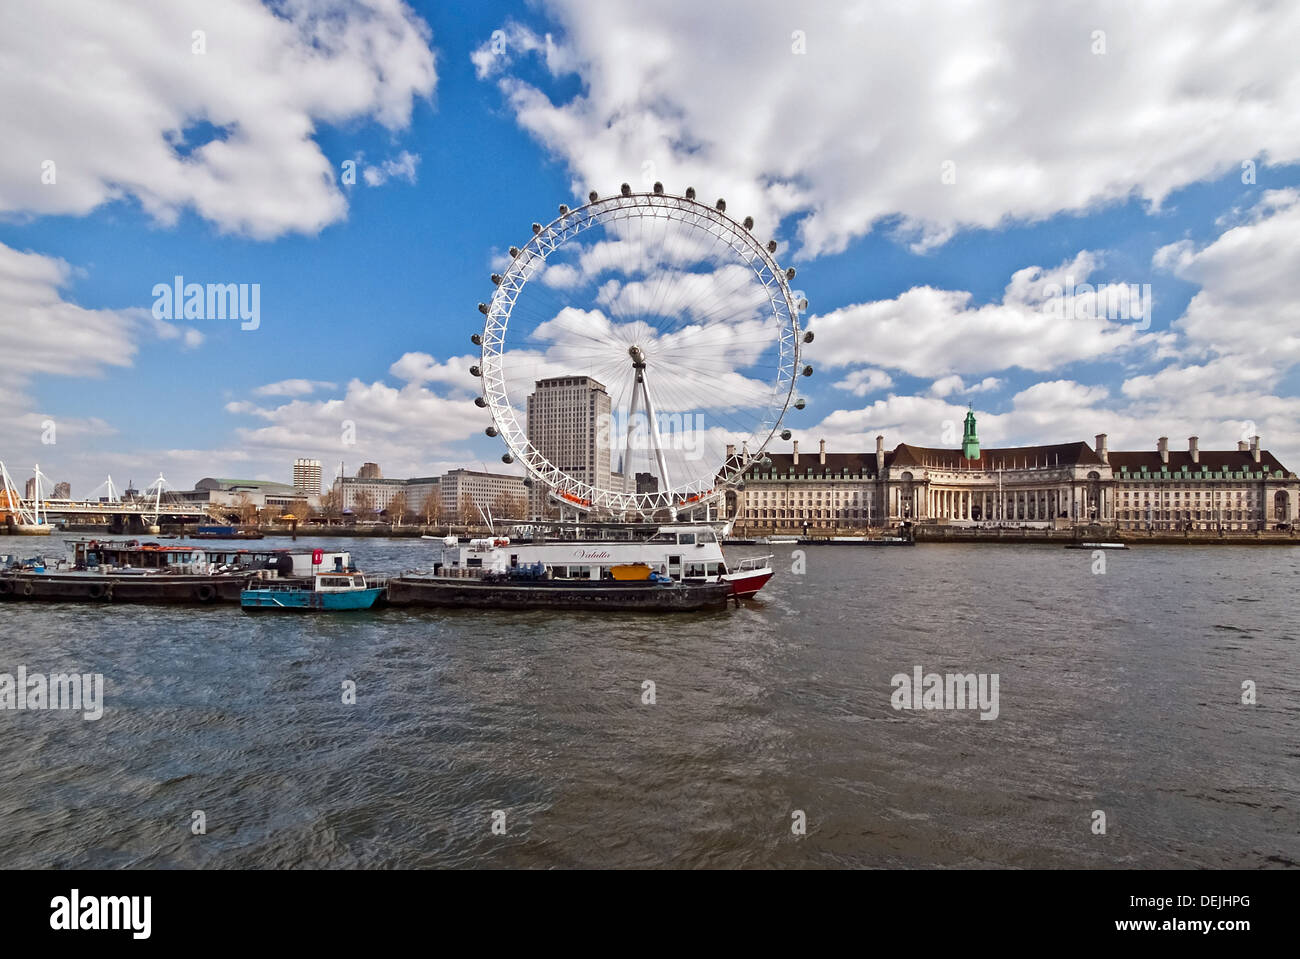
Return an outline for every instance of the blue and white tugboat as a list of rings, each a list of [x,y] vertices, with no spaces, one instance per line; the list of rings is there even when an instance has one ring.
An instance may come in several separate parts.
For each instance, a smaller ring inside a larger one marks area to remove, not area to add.
[[[355,572],[343,573],[318,573],[312,580],[284,582],[268,581],[242,589],[240,596],[241,607],[245,610],[293,610],[334,611],[370,609],[384,591],[383,587],[367,585],[364,575]]]

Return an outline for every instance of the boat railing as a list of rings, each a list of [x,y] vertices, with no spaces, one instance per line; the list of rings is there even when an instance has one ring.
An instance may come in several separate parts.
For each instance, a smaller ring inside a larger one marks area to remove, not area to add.
[[[769,567],[775,554],[768,554],[764,556],[744,558],[732,567],[732,572],[750,571]]]

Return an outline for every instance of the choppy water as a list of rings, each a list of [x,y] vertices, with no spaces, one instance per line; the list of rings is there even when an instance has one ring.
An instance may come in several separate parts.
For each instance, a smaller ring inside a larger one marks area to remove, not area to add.
[[[681,616],[379,611],[331,616],[249,615],[236,610],[0,604],[0,670],[103,672],[107,711],[97,723],[69,713],[0,711],[0,861],[10,867],[75,866],[361,867],[494,866],[873,866],[1296,867],[1300,861],[1300,619],[1294,611],[1300,549],[1151,547],[1106,555],[1107,573],[1093,575],[1091,554],[1048,547],[922,545],[912,549],[806,548],[806,575],[791,574],[791,547],[777,547],[778,576],[757,601],[738,611]],[[974,712],[894,711],[890,677],[919,665],[926,671],[998,673],[1000,717],[982,722]],[[364,569],[389,573],[423,563],[427,542],[301,540],[352,549]],[[1240,704],[1243,680],[1257,683],[1258,705]],[[792,835],[792,811],[807,814],[807,836]],[[205,812],[207,835],[191,834],[192,811]],[[357,683],[357,705],[341,703],[344,680]],[[1106,812],[1106,835],[1092,834],[1093,810]],[[505,811],[506,835],[492,834],[492,811]],[[656,704],[642,704],[642,681],[655,682]]]

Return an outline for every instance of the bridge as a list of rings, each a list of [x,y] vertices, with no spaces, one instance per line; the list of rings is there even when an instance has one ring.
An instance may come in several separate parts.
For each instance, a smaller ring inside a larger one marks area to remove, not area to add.
[[[106,495],[96,498],[77,499],[48,497],[45,493],[51,486],[37,464],[33,471],[33,496],[21,495],[5,464],[0,460],[0,525],[14,532],[46,532],[56,519],[95,521],[97,517],[110,519],[109,525],[125,530],[135,518],[144,529],[156,526],[165,519],[175,522],[223,521],[209,504],[195,504],[178,499],[161,474],[139,496],[123,498],[110,477],[91,493],[104,491]]]

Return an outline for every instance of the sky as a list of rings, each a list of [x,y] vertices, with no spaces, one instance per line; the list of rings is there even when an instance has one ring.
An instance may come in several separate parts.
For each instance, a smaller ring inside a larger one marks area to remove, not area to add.
[[[471,342],[507,250],[589,191],[694,187],[772,239],[808,305],[807,406],[784,420],[803,448],[874,449],[875,439],[956,448],[969,405],[986,447],[1110,438],[1111,449],[1154,449],[1157,437],[1226,449],[1257,433],[1290,469],[1299,469],[1300,253],[1300,5],[1257,2],[1111,3],[612,2],[547,0],[522,4],[442,4],[388,0],[71,1],[4,5],[0,25],[0,459],[20,482],[34,466],[86,496],[109,475],[142,486],[161,473],[180,490],[207,476],[290,480],[295,457],[322,459],[326,476],[377,461],[387,476],[427,476],[458,467],[501,469],[502,440],[485,437]],[[257,288],[256,318],[169,315],[157,291],[183,281]],[[1136,291],[1132,310],[1108,292]]]

